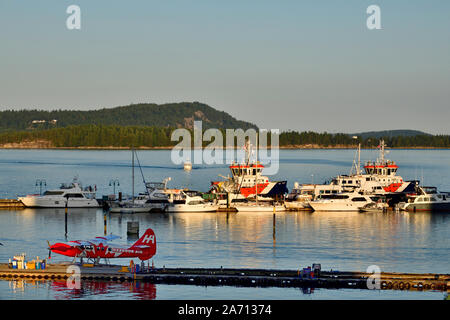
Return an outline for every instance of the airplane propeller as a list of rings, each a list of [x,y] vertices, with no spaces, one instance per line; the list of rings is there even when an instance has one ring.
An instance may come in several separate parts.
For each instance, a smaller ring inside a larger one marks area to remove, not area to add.
[[[49,253],[48,258],[49,259],[51,259],[51,246],[49,241],[47,239]]]

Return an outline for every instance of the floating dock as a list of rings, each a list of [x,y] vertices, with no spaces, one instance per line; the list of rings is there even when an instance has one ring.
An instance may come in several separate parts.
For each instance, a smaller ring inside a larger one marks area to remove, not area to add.
[[[25,207],[23,203],[21,201],[14,199],[0,199],[0,209],[5,208],[7,209],[12,208],[23,208]]]
[[[80,280],[118,281],[144,281],[157,284],[182,284],[206,286],[233,286],[256,287],[287,287],[310,288],[339,288],[368,289],[368,279],[374,274],[359,272],[323,271],[313,277],[302,277],[300,270],[243,269],[215,268],[155,268],[147,267],[136,273],[131,271],[128,267],[119,265],[83,265],[66,263],[56,264],[48,264],[45,269],[13,269],[6,263],[0,265],[0,279],[6,280],[23,279],[23,278],[48,280],[59,279],[67,279],[74,275],[68,267],[75,266],[80,267]],[[401,273],[381,273],[379,280],[379,289],[384,290],[413,290],[420,291],[424,290],[445,291],[450,290],[450,274],[423,274]]]

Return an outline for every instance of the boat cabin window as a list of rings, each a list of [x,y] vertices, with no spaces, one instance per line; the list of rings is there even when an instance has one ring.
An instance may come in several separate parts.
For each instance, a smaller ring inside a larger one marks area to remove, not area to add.
[[[203,204],[203,201],[195,200],[191,201],[189,201],[188,205],[196,205]]]
[[[352,201],[357,202],[364,202],[367,200],[363,197],[356,197],[352,199]]]
[[[61,195],[65,192],[62,191],[47,191],[42,195]]]
[[[65,197],[70,198],[83,198],[85,197],[81,194],[79,193],[76,193],[72,194],[66,194]]]
[[[321,194],[323,195],[319,195],[319,198],[324,199],[348,199],[348,195],[334,194],[327,195]]]

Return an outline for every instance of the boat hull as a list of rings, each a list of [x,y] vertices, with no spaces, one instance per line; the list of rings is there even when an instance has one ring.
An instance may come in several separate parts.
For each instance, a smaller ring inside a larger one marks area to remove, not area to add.
[[[435,211],[439,211],[441,212],[446,211],[450,212],[450,202],[445,202],[447,203],[421,203],[417,204],[413,203],[409,204],[409,202],[403,209],[402,207],[403,210],[412,212],[417,211],[429,211],[431,212]]]
[[[362,206],[360,205],[355,205],[354,203],[350,203],[328,202],[319,202],[311,201],[310,204],[313,210],[316,211],[330,211],[335,212],[342,211],[346,212],[351,211],[360,211],[360,210]]]
[[[267,206],[247,205],[238,205],[236,206],[231,206],[234,208],[239,212],[275,212],[282,212],[286,210],[285,207],[281,206]]]
[[[166,207],[166,212],[215,212],[219,209],[217,205],[192,205],[180,204],[176,204],[174,205],[170,205]]]
[[[298,210],[311,209],[309,202],[301,201],[286,201],[285,204],[285,206],[287,210]]]
[[[96,208],[101,207],[97,200],[93,199],[73,200],[69,199],[69,201],[63,198],[63,199],[56,198],[52,199],[43,199],[39,197],[21,197],[17,198],[27,207],[32,208],[66,208],[64,207],[71,208]]]
[[[109,210],[109,212],[114,213],[138,213],[149,212],[150,210],[150,208],[140,207],[132,208],[134,207],[128,207],[130,208],[124,207],[114,207]]]

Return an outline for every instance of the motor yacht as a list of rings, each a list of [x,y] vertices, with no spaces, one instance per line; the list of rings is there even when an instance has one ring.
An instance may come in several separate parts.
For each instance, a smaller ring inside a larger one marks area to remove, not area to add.
[[[337,194],[323,195],[319,196],[316,200],[310,201],[310,204],[314,211],[360,211],[361,208],[370,203],[375,202],[370,196],[358,193],[341,193]]]
[[[49,190],[45,191],[42,195],[28,195],[24,197],[17,197],[26,207],[47,208],[86,208],[101,207],[95,197],[96,193],[96,186],[90,186],[83,188],[81,182],[78,181],[78,177],[75,177],[71,183],[61,183],[59,189]]]
[[[208,202],[204,200],[200,193],[196,191],[179,189],[167,189],[164,191],[168,196],[168,204],[165,209],[166,212],[214,212],[218,210],[218,205],[212,202]]]
[[[450,193],[446,192],[438,192],[436,187],[427,187],[417,186],[418,191],[417,194],[413,194],[407,195],[407,202],[400,202],[398,205],[398,209],[406,211],[445,211],[450,212]]]

